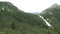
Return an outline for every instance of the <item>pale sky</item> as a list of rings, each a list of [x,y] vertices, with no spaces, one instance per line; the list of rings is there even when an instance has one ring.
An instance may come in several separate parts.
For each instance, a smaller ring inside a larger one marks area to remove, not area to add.
[[[33,12],[41,12],[52,5],[56,3],[59,4],[60,4],[60,0],[0,0],[1,1],[8,1],[12,3],[16,6],[21,10],[23,10],[23,11],[32,13]]]

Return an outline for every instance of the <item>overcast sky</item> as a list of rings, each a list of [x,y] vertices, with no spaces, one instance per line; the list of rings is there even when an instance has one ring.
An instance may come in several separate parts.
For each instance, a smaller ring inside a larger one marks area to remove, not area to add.
[[[12,3],[16,6],[21,10],[23,10],[23,11],[32,13],[33,12],[41,12],[52,5],[56,3],[59,4],[60,4],[60,0],[0,0],[1,1],[8,1]]]

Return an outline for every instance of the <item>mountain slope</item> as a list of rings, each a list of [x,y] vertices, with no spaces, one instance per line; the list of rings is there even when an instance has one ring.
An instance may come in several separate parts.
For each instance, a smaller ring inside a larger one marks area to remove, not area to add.
[[[34,14],[26,13],[24,11],[20,10],[12,4],[9,2],[0,2],[0,32],[6,34],[50,34],[48,33],[52,34],[56,34],[56,33],[47,27],[45,23],[39,16]]]
[[[60,5],[56,5],[58,4],[54,5],[56,4],[53,5],[47,9],[43,11],[40,15],[42,15],[51,25],[52,23],[53,28],[54,26],[54,31],[55,31],[59,34],[60,34],[60,22],[59,24],[60,20]]]

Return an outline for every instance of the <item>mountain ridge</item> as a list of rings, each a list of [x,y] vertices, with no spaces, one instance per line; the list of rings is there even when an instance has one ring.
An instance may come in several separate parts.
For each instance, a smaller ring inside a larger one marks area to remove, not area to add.
[[[0,31],[1,33],[4,32],[4,34],[49,34],[47,33],[57,34],[55,32],[50,29],[50,28],[46,26],[45,22],[37,15],[36,14],[26,13],[24,11],[20,10],[12,4],[9,2],[10,3],[7,2],[3,3],[5,2],[0,2]],[[7,5],[7,3],[8,3],[8,4]],[[10,4],[10,5],[9,6],[9,4]]]

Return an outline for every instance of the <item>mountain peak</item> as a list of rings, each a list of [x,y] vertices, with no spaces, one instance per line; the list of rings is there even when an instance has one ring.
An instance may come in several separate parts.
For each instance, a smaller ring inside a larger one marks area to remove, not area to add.
[[[4,4],[4,5],[8,4],[12,4],[9,2],[0,2],[0,6]]]
[[[51,6],[58,6],[58,4],[54,4]]]
[[[10,2],[0,2],[0,11],[1,9],[4,10],[4,8],[7,10],[11,9],[16,10],[20,10]]]
[[[0,2],[0,8],[10,6],[10,7],[14,5],[13,4],[9,2]]]
[[[54,7],[59,6],[58,4],[54,4],[50,7]]]

